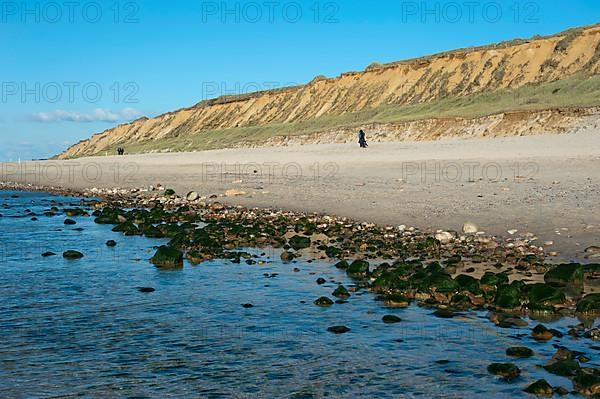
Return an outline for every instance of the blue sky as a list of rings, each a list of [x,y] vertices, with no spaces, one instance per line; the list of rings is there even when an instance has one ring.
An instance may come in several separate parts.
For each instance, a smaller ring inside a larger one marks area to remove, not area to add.
[[[2,85],[0,116],[0,161],[50,157],[75,142],[120,123],[145,115],[150,117],[220,95],[308,82],[317,75],[336,76],[345,71],[361,70],[374,61],[389,62],[457,48],[491,43],[519,37],[552,34],[571,27],[600,22],[600,4],[597,0],[547,1],[387,1],[199,1],[191,0],[85,1],[55,1],[0,1],[0,73]]]

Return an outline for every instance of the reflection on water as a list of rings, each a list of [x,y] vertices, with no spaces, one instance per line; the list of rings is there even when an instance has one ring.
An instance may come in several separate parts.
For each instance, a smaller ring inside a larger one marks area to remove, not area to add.
[[[545,363],[555,351],[551,343],[537,343],[529,338],[529,329],[499,329],[484,318],[485,314],[473,312],[456,319],[439,319],[430,315],[431,311],[414,306],[406,310],[384,308],[369,292],[353,293],[347,303],[323,309],[311,303],[321,295],[330,295],[338,283],[353,286],[344,273],[325,263],[281,264],[276,252],[264,266],[215,262],[185,267],[178,271],[160,271],[148,263],[154,247],[165,241],[123,236],[111,231],[111,226],[93,224],[93,218],[77,217],[75,226],[63,225],[64,215],[42,216],[52,199],[66,203],[78,201],[41,194],[0,192],[0,227],[2,233],[0,293],[0,398],[136,397],[219,398],[424,397],[520,397],[523,388],[538,378],[545,378],[552,384],[572,389],[569,380],[549,375],[534,366]],[[524,372],[514,383],[505,383],[487,374],[486,367],[491,362],[508,361],[504,350],[513,345],[527,345],[537,353],[533,358],[515,361]],[[590,365],[597,366],[597,349],[591,341],[565,338],[560,343],[591,356]],[[86,253],[84,259],[66,262],[60,254],[68,248]],[[347,325],[351,330],[342,336],[326,332],[331,325]],[[563,319],[551,325],[564,332],[578,320]],[[384,314],[397,314],[403,321],[397,324],[382,324]],[[109,238],[119,242],[115,249],[104,246]],[[36,222],[24,213],[25,208],[38,214]],[[59,255],[42,259],[40,253],[53,251]],[[156,288],[152,293],[139,293],[138,287]],[[329,282],[320,286],[314,281],[321,276]],[[244,303],[255,305],[244,309]]]

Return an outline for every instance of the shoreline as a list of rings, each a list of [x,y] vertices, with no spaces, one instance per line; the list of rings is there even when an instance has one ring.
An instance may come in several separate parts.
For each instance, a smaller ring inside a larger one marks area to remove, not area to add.
[[[368,150],[362,151],[354,145],[331,144],[238,150],[220,150],[192,153],[168,153],[84,158],[67,161],[45,161],[16,164],[0,164],[0,180],[93,193],[103,192],[118,193],[161,186],[175,190],[181,197],[194,190],[204,197],[229,205],[331,215],[379,225],[414,226],[421,229],[461,231],[465,223],[472,223],[487,234],[511,238],[530,237],[557,261],[587,262],[585,248],[600,245],[600,204],[597,200],[600,190],[600,128],[591,126],[581,133],[486,139],[448,140],[429,142],[372,143]]]

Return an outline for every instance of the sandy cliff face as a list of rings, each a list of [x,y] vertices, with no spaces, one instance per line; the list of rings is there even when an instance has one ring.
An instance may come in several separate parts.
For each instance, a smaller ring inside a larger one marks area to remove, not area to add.
[[[526,40],[517,40],[497,45],[454,51],[427,57],[384,65],[374,64],[362,72],[345,73],[333,79],[317,78],[307,85],[205,101],[192,107],[165,114],[152,119],[144,118],[115,127],[72,146],[58,157],[67,158],[96,154],[117,144],[135,143],[187,134],[207,135],[211,131],[240,127],[257,126],[310,120],[322,116],[335,116],[389,104],[401,105],[428,102],[444,98],[468,95],[505,88],[517,88],[528,84],[556,81],[580,72],[600,74],[600,25],[565,32],[556,36]],[[272,144],[279,140],[273,137]]]

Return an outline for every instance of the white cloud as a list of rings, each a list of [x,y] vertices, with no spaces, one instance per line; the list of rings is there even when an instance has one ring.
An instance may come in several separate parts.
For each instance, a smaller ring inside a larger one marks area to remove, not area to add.
[[[90,122],[110,122],[129,121],[137,118],[143,115],[139,111],[133,108],[125,108],[119,111],[114,112],[108,109],[97,108],[88,113],[84,113],[61,110],[60,109],[48,112],[40,112],[31,115],[30,119],[36,122],[44,123],[65,122],[89,123]]]

